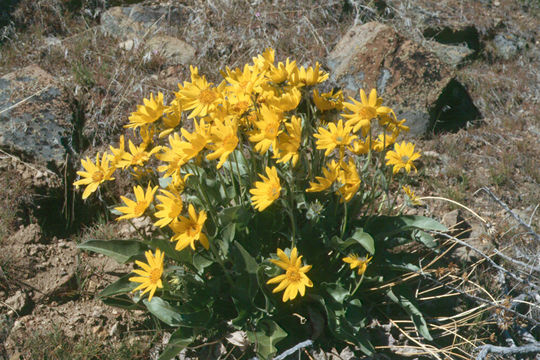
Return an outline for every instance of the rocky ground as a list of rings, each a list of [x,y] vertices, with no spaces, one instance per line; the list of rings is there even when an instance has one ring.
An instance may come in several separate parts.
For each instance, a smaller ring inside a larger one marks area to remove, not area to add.
[[[470,209],[439,199],[427,199],[419,211],[444,221],[460,241],[448,255],[459,276],[469,278],[486,293],[474,293],[495,306],[488,316],[467,332],[461,356],[444,353],[441,358],[467,359],[480,345],[523,346],[539,340],[539,239],[527,232],[540,232],[540,33],[540,5],[535,0],[417,1],[394,0],[309,2],[159,1],[154,2],[89,0],[9,0],[8,10],[0,18],[0,265],[0,359],[101,359],[154,358],[167,337],[145,314],[114,309],[103,304],[95,295],[129,268],[102,257],[80,252],[75,245],[88,238],[110,239],[130,236],[130,230],[114,223],[98,199],[83,202],[72,186],[81,158],[92,155],[117,140],[130,113],[152,92],[172,93],[194,64],[211,80],[218,80],[218,69],[242,65],[267,47],[274,47],[280,59],[290,57],[305,65],[318,61],[332,73],[331,82],[352,95],[360,88],[376,88],[385,100],[411,127],[411,135],[424,155],[412,185],[419,196],[445,197]],[[380,359],[408,357],[438,358],[412,351],[413,345],[394,334],[396,338],[380,348]],[[208,358],[217,358],[224,343],[203,354]],[[313,352],[304,354],[310,358],[340,357]],[[502,306],[523,315],[505,316]],[[126,185],[119,181],[115,189],[119,194]],[[526,281],[518,285],[509,273]],[[345,350],[341,358],[353,357]],[[495,261],[505,272],[494,268]],[[502,359],[512,355],[494,355]]]

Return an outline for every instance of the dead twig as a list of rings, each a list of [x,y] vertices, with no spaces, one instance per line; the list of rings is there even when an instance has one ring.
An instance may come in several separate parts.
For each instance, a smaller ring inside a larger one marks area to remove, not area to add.
[[[482,187],[476,192],[481,191],[483,191],[487,193],[490,197],[502,207],[522,226],[527,230],[529,234],[533,235],[534,238],[539,242],[540,242],[540,235],[534,231],[532,227],[526,223],[508,207],[509,206],[502,201],[496,196],[486,187]]]
[[[487,304],[495,308],[503,310],[512,314],[518,317],[535,325],[536,326],[540,326],[540,322],[539,322],[532,318],[524,315],[512,309],[505,306],[500,305],[492,301],[473,295],[472,295],[467,292],[449,285],[440,281],[429,274],[423,272],[418,274],[429,280],[450,290],[457,292],[466,297],[478,303],[482,303]]]
[[[513,263],[513,264],[518,265],[532,271],[540,272],[540,267],[529,264],[524,263],[518,260],[512,258],[504,254],[496,249],[493,249],[494,253],[499,256],[505,260],[506,260]],[[526,273],[530,275],[530,273],[524,272]]]
[[[485,254],[481,251],[473,246],[465,242],[450,235],[440,232],[434,231],[434,233],[438,235],[443,236],[471,249],[478,253],[482,257],[487,261],[495,268],[500,271],[510,276],[515,280],[528,286],[535,289],[540,289],[540,287],[526,280],[522,279],[513,273],[505,269],[499,265],[494,262],[489,256]]]
[[[0,114],[1,114],[19,106],[28,101],[32,98],[39,95],[50,88],[50,85],[47,85],[46,87],[25,98],[14,104],[13,105],[1,110],[0,109]]]
[[[478,348],[480,351],[475,360],[481,360],[485,359],[488,354],[491,353],[502,355],[521,354],[536,354],[540,353],[540,342],[536,342],[534,343],[521,346],[517,347],[503,347],[491,345],[483,345]]]

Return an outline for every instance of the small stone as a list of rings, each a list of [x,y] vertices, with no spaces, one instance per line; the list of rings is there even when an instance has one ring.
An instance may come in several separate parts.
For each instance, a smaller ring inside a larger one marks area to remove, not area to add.
[[[117,322],[112,325],[112,326],[109,330],[109,336],[113,337],[119,335],[120,332],[119,327],[119,323]]]
[[[97,325],[93,327],[92,328],[92,334],[96,335],[103,330],[103,327],[101,325]]]
[[[14,295],[8,298],[5,303],[9,309],[8,313],[11,312],[15,312],[19,316],[25,315],[24,312],[29,306],[29,299],[26,293],[21,291],[17,291]]]
[[[122,49],[126,51],[130,51],[138,48],[139,43],[138,39],[134,38],[136,39],[129,39],[120,43],[118,46]]]

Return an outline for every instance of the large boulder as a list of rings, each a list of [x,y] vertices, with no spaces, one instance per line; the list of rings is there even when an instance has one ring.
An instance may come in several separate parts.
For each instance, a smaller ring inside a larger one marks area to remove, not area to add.
[[[57,81],[53,76],[37,66],[32,65],[8,74],[0,78],[0,148],[14,155],[54,170],[58,169],[64,164],[66,157],[66,147],[72,132],[70,109],[63,100],[64,95]]]
[[[160,5],[151,6],[149,5],[133,5],[122,7],[113,7],[104,12],[101,16],[101,26],[103,31],[113,36],[124,39],[135,38],[133,37],[142,38],[146,36],[150,37],[157,34],[165,34],[174,35],[177,31],[177,27],[182,25],[185,16],[182,12],[182,8]]]
[[[358,90],[376,88],[379,95],[386,99],[384,104],[393,108],[399,119],[407,118],[407,125],[411,128],[410,135],[416,136],[439,130],[457,130],[468,122],[481,118],[480,114],[464,87],[457,81],[452,67],[441,61],[436,54],[417,43],[398,34],[393,28],[377,22],[371,22],[366,24],[353,26],[338,43],[328,57],[327,62],[332,74],[333,81],[339,85],[347,95],[358,97]]]
[[[179,28],[186,20],[181,7],[158,5],[135,5],[123,7],[112,7],[101,15],[101,29],[106,33],[122,40],[120,47],[129,51],[142,45],[149,56],[159,55],[164,58],[166,65],[190,65],[195,56],[195,49],[184,41],[176,37]]]

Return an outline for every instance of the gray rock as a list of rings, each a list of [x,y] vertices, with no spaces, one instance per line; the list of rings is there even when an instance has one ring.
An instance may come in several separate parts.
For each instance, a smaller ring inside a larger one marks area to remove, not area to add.
[[[27,311],[30,306],[30,300],[28,296],[25,292],[19,290],[12,296],[8,298],[5,302],[5,304],[8,308],[8,316],[10,313],[14,313],[18,316],[26,315]]]
[[[57,170],[64,163],[66,156],[66,149],[63,144],[66,143],[71,133],[70,117],[71,113],[67,105],[62,100],[63,94],[54,77],[35,65],[32,65],[8,74],[0,78],[0,147],[34,162]]]
[[[166,65],[190,65],[195,55],[195,50],[192,46],[173,36],[178,33],[178,27],[185,22],[181,7],[159,5],[153,6],[136,5],[125,7],[114,7],[103,13],[101,17],[101,27],[104,32],[124,40],[118,46],[129,52],[142,44],[149,55],[155,54],[164,57]]]
[[[30,224],[29,226],[23,227],[18,231],[12,235],[6,240],[6,244],[15,245],[31,244],[35,244],[43,242],[44,238],[40,227],[38,224]]]
[[[157,35],[146,41],[145,46],[150,52],[156,53],[165,58],[165,64],[170,65],[179,65],[177,64],[187,65],[191,64],[195,56],[195,49],[191,46],[180,39],[165,35]]]
[[[456,80],[453,69],[441,61],[435,53],[416,43],[396,33],[391,27],[375,22],[353,26],[334,48],[327,58],[327,65],[331,69],[332,81],[342,87],[346,95],[358,97],[358,90],[362,88],[368,92],[375,87],[378,93],[385,100],[384,104],[393,108],[399,119],[407,119],[406,125],[410,127],[410,136],[420,136],[431,131],[448,130],[457,130],[471,121],[481,117],[464,87]]]
[[[431,50],[445,63],[455,68],[462,64],[469,57],[474,54],[475,51],[464,45],[447,45],[434,41],[427,41],[426,46]]]
[[[181,26],[185,22],[181,7],[158,5],[154,6],[136,5],[124,7],[113,7],[109,9],[101,15],[101,27],[104,32],[112,36],[118,37],[125,40],[131,38],[145,38],[150,37],[156,34],[175,34],[177,31],[177,27]]]
[[[497,55],[505,60],[509,60],[513,58],[526,47],[526,42],[513,34],[497,34],[493,40],[493,44],[495,51]]]

